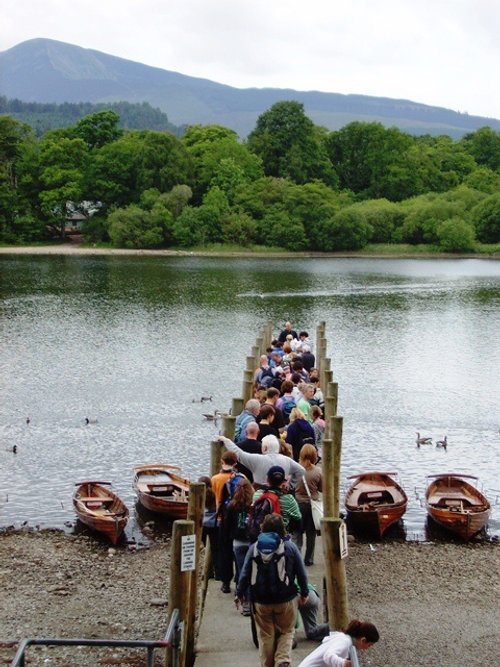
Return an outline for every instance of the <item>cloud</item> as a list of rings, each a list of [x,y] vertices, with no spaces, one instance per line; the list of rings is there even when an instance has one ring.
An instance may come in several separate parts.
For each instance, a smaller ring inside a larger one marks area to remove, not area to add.
[[[492,93],[495,83],[491,78],[500,68],[500,46],[498,38],[500,4],[491,0],[419,0],[385,0],[377,3],[372,0],[266,0],[218,0],[214,4],[201,0],[71,0],[45,0],[42,4],[28,0],[3,0],[0,30],[0,51],[33,37],[53,38],[151,65],[240,87],[278,87],[403,98],[482,115],[500,117],[500,98]]]

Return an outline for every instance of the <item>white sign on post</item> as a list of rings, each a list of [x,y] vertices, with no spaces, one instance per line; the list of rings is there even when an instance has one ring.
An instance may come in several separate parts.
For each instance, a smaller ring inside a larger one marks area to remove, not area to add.
[[[185,535],[181,537],[181,572],[183,572],[195,570],[196,546],[196,536],[193,534],[189,535]]]
[[[343,559],[348,556],[348,547],[347,532],[346,525],[343,521],[339,527],[339,542],[340,558]]]

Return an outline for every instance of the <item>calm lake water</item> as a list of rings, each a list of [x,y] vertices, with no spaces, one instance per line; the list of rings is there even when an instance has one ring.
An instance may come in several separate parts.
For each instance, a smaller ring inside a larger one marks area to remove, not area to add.
[[[89,257],[0,255],[0,526],[24,524],[59,527],[74,521],[71,499],[75,481],[91,478],[111,479],[117,491],[133,509],[132,465],[150,462],[179,462],[186,476],[194,478],[209,471],[210,442],[218,433],[217,427],[203,418],[202,412],[230,409],[232,398],[241,395],[244,361],[266,321],[273,320],[277,332],[286,319],[314,334],[319,320],[327,321],[328,355],[339,387],[339,413],[344,419],[342,479],[345,491],[347,475],[369,469],[397,470],[411,501],[404,521],[407,538],[425,539],[425,512],[420,503],[427,473],[460,472],[478,475],[492,503],[500,499],[500,416],[498,398],[500,371],[500,262],[492,260],[324,259],[260,259],[173,257]],[[416,430],[437,440],[448,435],[448,451],[415,445]],[[494,505],[489,534],[500,533],[500,505]],[[212,403],[192,402],[205,395],[213,395]],[[85,425],[85,416],[98,422]]]

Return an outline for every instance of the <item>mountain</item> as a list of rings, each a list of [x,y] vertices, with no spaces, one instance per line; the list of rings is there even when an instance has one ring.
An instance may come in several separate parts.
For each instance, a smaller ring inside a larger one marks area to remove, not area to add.
[[[176,125],[216,123],[234,129],[243,138],[253,129],[259,115],[280,100],[295,100],[303,103],[306,114],[317,124],[335,130],[354,120],[369,122],[377,121],[413,134],[447,134],[455,138],[486,125],[500,132],[500,120],[470,115],[411,101],[369,96],[269,88],[239,89],[205,79],[192,77],[58,41],[39,38],[23,42],[0,54],[0,95],[25,101],[48,102],[81,102],[104,103],[123,101],[135,103],[144,101],[166,113],[170,122]]]

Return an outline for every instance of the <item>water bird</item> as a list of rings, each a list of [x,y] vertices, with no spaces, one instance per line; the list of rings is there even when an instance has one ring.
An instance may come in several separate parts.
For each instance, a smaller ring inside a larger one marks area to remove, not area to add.
[[[86,417],[85,420],[85,422],[87,425],[92,424],[97,424],[98,422],[98,420],[97,419],[93,419]]]
[[[18,445],[14,444],[11,449],[10,449],[6,451],[10,451],[14,454],[18,453],[17,452],[17,446]]]
[[[31,421],[29,416],[27,417],[26,418],[26,424],[29,424],[30,422]]]
[[[421,437],[419,432],[416,432],[417,436],[416,441],[417,446],[420,447],[421,445],[430,444],[432,443],[432,438],[430,437],[424,437],[426,436]]]
[[[436,442],[436,447],[439,448],[447,449],[447,436],[445,435],[443,439]]]
[[[204,413],[203,416],[206,420],[211,421],[216,421],[221,415],[220,411],[216,410],[215,409],[214,413]]]
[[[201,402],[201,403],[210,401],[211,403],[212,399],[212,396],[202,396],[200,400]]]

